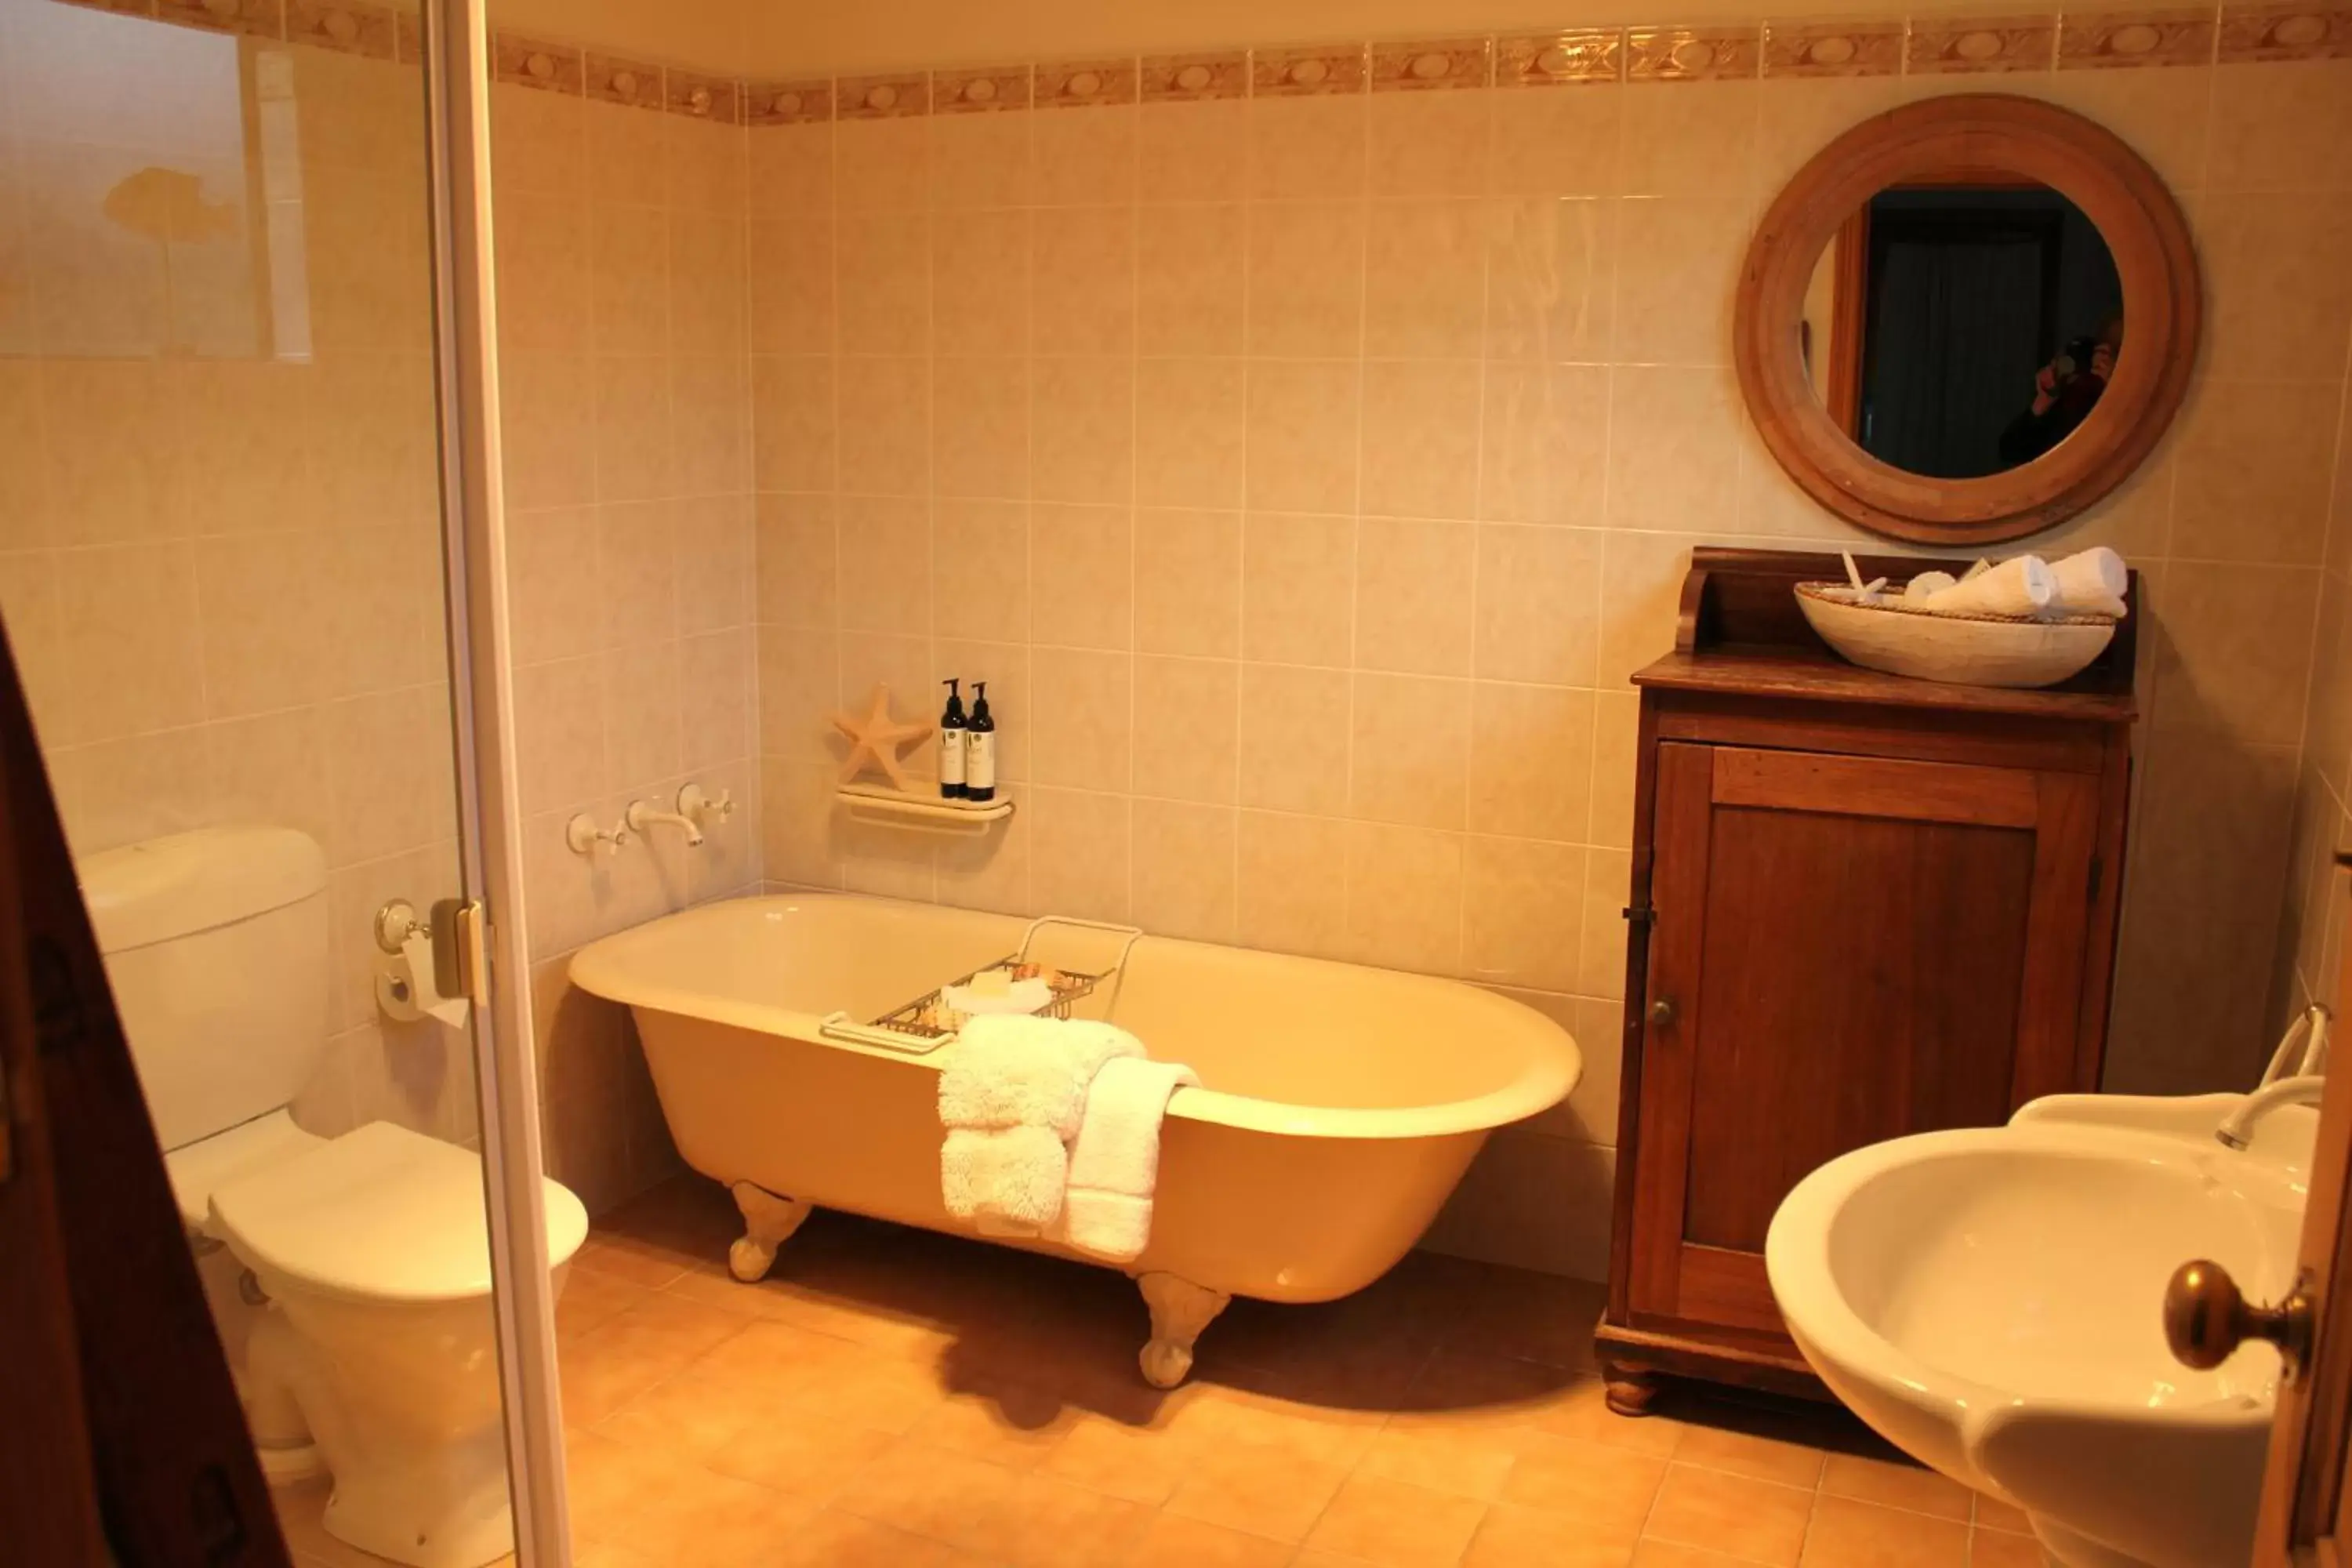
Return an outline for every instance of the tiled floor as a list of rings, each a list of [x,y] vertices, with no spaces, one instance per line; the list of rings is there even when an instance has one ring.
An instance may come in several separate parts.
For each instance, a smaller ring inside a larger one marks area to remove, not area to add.
[[[1133,1368],[1146,1321],[1132,1285],[1118,1274],[830,1215],[812,1219],[760,1287],[735,1284],[722,1260],[738,1226],[723,1192],[689,1176],[646,1195],[602,1223],[573,1265],[558,1312],[579,1568],[962,1568],[966,1565],[1294,1568],[2028,1568],[2043,1561],[2017,1514],[1893,1457],[1843,1416],[1686,1400],[1643,1421],[1608,1415],[1589,1366],[1595,1287],[1418,1254],[1365,1293],[1323,1308],[1281,1308],[1239,1300],[1202,1337],[1193,1380],[1169,1394],[1149,1389]],[[338,1568],[358,1558],[298,1524],[291,1532],[307,1563]]]

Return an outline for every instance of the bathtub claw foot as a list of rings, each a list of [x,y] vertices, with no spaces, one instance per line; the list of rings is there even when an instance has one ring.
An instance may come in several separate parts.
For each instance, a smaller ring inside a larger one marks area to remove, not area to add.
[[[1139,1363],[1147,1382],[1160,1389],[1173,1389],[1186,1378],[1193,1363],[1193,1345],[1202,1332],[1229,1303],[1229,1294],[1202,1287],[1165,1272],[1147,1272],[1136,1278],[1150,1314],[1151,1338],[1139,1353]]]
[[[745,1222],[746,1234],[730,1244],[729,1257],[730,1271],[737,1280],[750,1284],[763,1278],[772,1264],[777,1249],[796,1232],[814,1210],[810,1203],[773,1194],[748,1182],[737,1182],[730,1188]]]

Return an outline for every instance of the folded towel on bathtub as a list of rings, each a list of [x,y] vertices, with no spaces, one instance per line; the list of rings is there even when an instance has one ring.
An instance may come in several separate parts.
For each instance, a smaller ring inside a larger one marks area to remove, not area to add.
[[[941,1152],[941,1198],[950,1214],[995,1235],[1038,1235],[1060,1217],[1068,1179],[1068,1145],[1078,1137],[1090,1087],[1106,1061],[1141,1055],[1144,1047],[1132,1035],[1104,1023],[985,1015],[966,1022],[942,1064],[939,1092],[940,1122],[947,1131]]]
[[[1106,1023],[1020,1016],[982,1016],[971,1018],[962,1027],[944,1063],[940,1086],[940,1121],[947,1128],[999,1129],[1024,1126],[1049,1126],[1065,1143],[1076,1136],[1089,1085],[1103,1063],[1115,1058],[1144,1056],[1144,1047],[1132,1034]]]
[[[1177,1088],[1200,1082],[1189,1066],[1124,1057],[1104,1062],[1087,1093],[1080,1129],[1069,1152],[1066,1191],[1059,1219],[1047,1233],[1079,1250],[1113,1262],[1129,1262],[1143,1252],[1150,1237],[1162,1124],[1168,1101]]]
[[[978,1223],[984,1231],[1009,1236],[1041,1234],[1062,1212],[1067,1183],[1068,1155],[1066,1146],[1049,1128],[1014,1127],[991,1130],[954,1129],[947,1132],[941,1153],[942,1197],[950,1215]]]

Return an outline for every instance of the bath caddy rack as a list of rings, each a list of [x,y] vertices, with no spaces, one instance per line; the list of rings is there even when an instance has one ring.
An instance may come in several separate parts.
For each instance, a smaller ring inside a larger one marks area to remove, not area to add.
[[[952,1008],[945,998],[950,990],[971,985],[982,973],[1003,970],[1017,980],[1034,978],[1045,981],[1051,997],[1029,1015],[1068,1019],[1073,1005],[1123,972],[1130,950],[1143,933],[1139,927],[1066,917],[1046,916],[1031,921],[1016,951],[949,982],[864,1024],[839,1009],[820,1020],[820,1033],[828,1038],[912,1055],[929,1054],[952,1040],[971,1016]],[[1111,963],[1098,971],[1084,972],[1043,963],[1030,956],[1040,933],[1050,926],[1113,933],[1123,939]]]

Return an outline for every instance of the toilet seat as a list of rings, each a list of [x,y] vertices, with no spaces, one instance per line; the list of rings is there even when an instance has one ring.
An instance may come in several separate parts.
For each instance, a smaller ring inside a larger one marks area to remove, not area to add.
[[[209,1232],[212,1194],[241,1178],[278,1166],[327,1141],[297,1126],[287,1110],[280,1109],[165,1152],[165,1164],[184,1224],[192,1231]]]
[[[212,1189],[209,1228],[249,1265],[321,1294],[367,1301],[444,1302],[488,1296],[492,1289],[484,1174],[479,1156],[465,1149],[386,1122],[372,1122],[337,1139],[319,1141]],[[549,1180],[543,1183],[550,1266],[565,1263],[585,1237],[585,1208],[571,1191]]]

